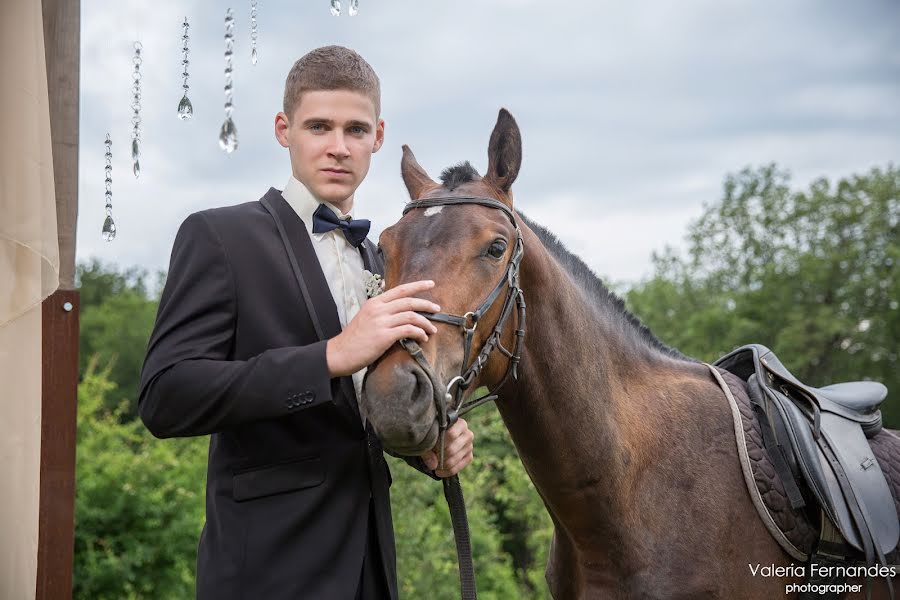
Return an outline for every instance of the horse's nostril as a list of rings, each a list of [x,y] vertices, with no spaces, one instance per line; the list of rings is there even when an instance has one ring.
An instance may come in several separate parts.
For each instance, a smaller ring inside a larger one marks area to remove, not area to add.
[[[414,368],[412,372],[415,381],[413,387],[411,395],[409,399],[410,405],[411,410],[421,398],[426,390],[426,385],[430,390],[430,383],[424,373],[419,369]]]

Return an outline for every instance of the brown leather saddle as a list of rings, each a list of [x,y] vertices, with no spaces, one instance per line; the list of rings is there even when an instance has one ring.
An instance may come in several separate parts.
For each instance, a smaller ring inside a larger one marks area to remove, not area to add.
[[[736,349],[713,363],[743,380],[761,430],[766,452],[782,482],[792,510],[819,508],[821,512],[816,558],[858,564],[860,558],[868,565],[887,564],[886,557],[897,547],[900,531],[897,508],[884,474],[868,441],[882,430],[879,406],[887,394],[886,386],[870,381],[833,384],[819,389],[806,385],[793,376],[772,351],[757,343]]]

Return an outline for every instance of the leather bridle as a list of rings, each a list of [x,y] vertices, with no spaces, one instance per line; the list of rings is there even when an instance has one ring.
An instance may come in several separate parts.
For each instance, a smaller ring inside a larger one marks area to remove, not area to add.
[[[404,339],[400,342],[431,380],[439,430],[440,466],[444,464],[443,447],[444,433],[460,416],[479,405],[497,399],[497,393],[510,377],[516,379],[525,332],[526,305],[523,291],[519,284],[519,268],[525,250],[521,231],[512,212],[506,205],[492,198],[476,196],[439,196],[413,200],[404,207],[403,215],[414,209],[450,205],[474,204],[501,210],[515,227],[516,241],[503,276],[476,310],[461,315],[423,312],[418,313],[432,321],[451,325],[459,328],[463,335],[463,360],[460,374],[452,378],[443,389],[419,346],[414,340]],[[486,395],[463,402],[462,397],[482,371],[495,348],[509,359],[507,370],[503,378]],[[507,290],[498,320],[474,361],[467,368],[466,363],[472,349],[472,343],[479,321],[496,303],[505,285]],[[512,312],[514,304],[517,308],[518,320],[513,350],[509,351],[503,345],[501,339],[503,329]]]

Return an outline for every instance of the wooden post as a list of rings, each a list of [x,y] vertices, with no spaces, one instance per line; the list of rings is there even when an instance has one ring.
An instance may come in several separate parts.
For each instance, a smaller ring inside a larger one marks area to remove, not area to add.
[[[71,597],[72,588],[74,529],[75,465],[79,322],[79,292],[70,290],[58,290],[44,301],[42,307],[42,398],[38,551],[36,600],[54,600]]]
[[[42,7],[57,215],[60,264],[59,289],[44,301],[42,308],[42,397],[39,519],[36,600],[71,598],[74,537],[75,458],[79,331],[79,294],[74,289],[75,243],[78,201],[79,85],[80,47],[80,0],[43,0]]]

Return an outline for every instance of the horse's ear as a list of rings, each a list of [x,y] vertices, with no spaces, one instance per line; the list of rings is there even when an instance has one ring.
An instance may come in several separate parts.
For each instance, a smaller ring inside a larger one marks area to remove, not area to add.
[[[490,138],[488,153],[488,169],[484,179],[504,192],[508,192],[517,176],[521,165],[522,154],[521,135],[516,121],[506,109],[500,108],[497,121]]]
[[[414,200],[419,198],[430,188],[438,186],[428,175],[425,171],[418,163],[414,155],[408,146],[404,144],[402,148],[401,172],[403,180],[410,194],[410,198]]]

